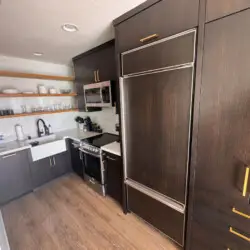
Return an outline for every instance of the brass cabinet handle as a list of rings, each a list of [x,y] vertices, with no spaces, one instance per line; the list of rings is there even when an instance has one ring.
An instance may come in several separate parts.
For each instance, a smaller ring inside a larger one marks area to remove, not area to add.
[[[100,82],[99,72],[99,68],[96,73],[97,75],[97,81]]]
[[[96,83],[97,81],[96,70],[95,72],[94,70],[94,77]]]
[[[230,233],[231,233],[241,238],[242,239],[246,240],[246,241],[250,242],[250,238],[236,231],[231,227],[229,229]]]
[[[152,39],[155,39],[159,37],[159,35],[157,34],[154,34],[150,35],[141,39],[140,38],[140,42],[142,42],[142,43]]]
[[[247,167],[245,173],[244,183],[243,188],[242,196],[245,197],[246,197],[248,187],[249,175],[250,171],[250,167]]]
[[[248,219],[250,219],[250,215],[248,215],[239,211],[235,208],[234,209],[233,207],[232,212],[239,215]]]

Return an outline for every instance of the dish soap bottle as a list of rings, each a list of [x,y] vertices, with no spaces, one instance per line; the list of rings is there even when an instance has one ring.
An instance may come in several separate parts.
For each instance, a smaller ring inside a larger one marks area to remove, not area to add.
[[[49,128],[49,134],[53,134],[52,127],[50,124],[49,125],[48,130]]]

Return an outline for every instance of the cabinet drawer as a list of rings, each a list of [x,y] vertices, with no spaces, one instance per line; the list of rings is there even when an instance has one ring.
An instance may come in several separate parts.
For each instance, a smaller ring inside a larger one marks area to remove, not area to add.
[[[202,246],[204,247],[200,249],[213,250],[223,250],[221,249],[229,250],[227,249],[234,250],[245,250],[249,249],[250,243],[233,234],[229,232],[229,227],[219,227],[217,221],[213,221],[213,218],[210,218],[214,225],[213,227],[205,225],[204,223],[193,221],[192,226],[191,246],[203,245]],[[239,230],[234,228],[237,232],[242,232]],[[197,248],[191,248],[193,250]]]
[[[161,40],[145,46],[139,47],[139,48],[122,54],[122,74],[125,75],[136,73],[140,73],[146,71],[159,69],[193,62],[195,55],[195,44],[196,30],[191,30]]]
[[[133,212],[158,229],[164,233],[172,239],[181,245],[185,244],[184,243],[183,235],[184,229],[184,214],[180,213],[181,212],[176,211],[162,203],[148,196],[133,188],[128,186],[128,209]]]
[[[221,1],[215,0],[207,0],[206,15],[206,22],[208,22],[231,14],[245,9],[250,7],[250,1],[248,0],[219,0]]]
[[[219,207],[215,209],[209,206],[200,204],[195,207],[193,218],[195,219],[195,220],[203,223],[212,229],[212,228],[216,229],[217,228],[223,230],[227,230],[230,226],[239,230],[239,231],[249,235],[250,237],[250,222],[249,218],[246,218],[247,214],[244,214],[245,216],[244,217],[242,211],[235,208],[233,213],[233,208],[227,208],[229,209]]]
[[[118,40],[117,48],[119,52],[123,52],[141,45],[152,41],[152,39],[148,39],[146,38],[155,35],[155,39],[160,39],[198,26],[198,16],[199,0],[177,0],[164,0],[157,3],[145,10],[141,12],[129,19],[116,26],[116,36]],[[145,38],[144,42],[140,40],[143,39]]]
[[[233,195],[234,193],[233,191],[229,193],[229,197],[226,193],[219,193],[211,192],[211,190],[199,188],[199,190],[197,189],[194,201],[195,205],[195,209],[194,218],[198,220],[201,218],[205,221],[204,214],[208,214],[215,217],[215,220],[219,221],[223,224],[224,223],[231,224],[236,227],[250,234],[250,229],[249,225],[250,221],[249,217],[250,215],[250,207],[247,199],[241,196],[236,193],[238,195]],[[209,218],[208,221],[209,224]]]

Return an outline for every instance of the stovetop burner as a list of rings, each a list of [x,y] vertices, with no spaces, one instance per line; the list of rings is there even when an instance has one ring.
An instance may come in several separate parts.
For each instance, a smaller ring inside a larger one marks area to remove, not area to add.
[[[120,136],[108,133],[105,133],[95,136],[82,140],[82,142],[86,143],[99,148],[102,146],[103,146],[116,141],[120,138],[118,137]]]
[[[119,140],[119,136],[117,135],[112,134],[108,133],[104,133],[102,134],[88,138],[85,139],[81,141],[80,148],[84,153],[88,153],[96,157],[100,157],[100,147],[116,141]]]

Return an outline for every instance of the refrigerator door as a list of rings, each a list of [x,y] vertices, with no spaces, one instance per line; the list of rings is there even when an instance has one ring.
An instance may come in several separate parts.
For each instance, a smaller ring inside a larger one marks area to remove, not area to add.
[[[125,178],[134,181],[178,202],[182,204],[186,202],[187,169],[189,154],[189,147],[193,86],[193,65],[168,70],[168,69],[157,72],[123,78],[121,85],[122,105],[123,144],[125,173]]]

